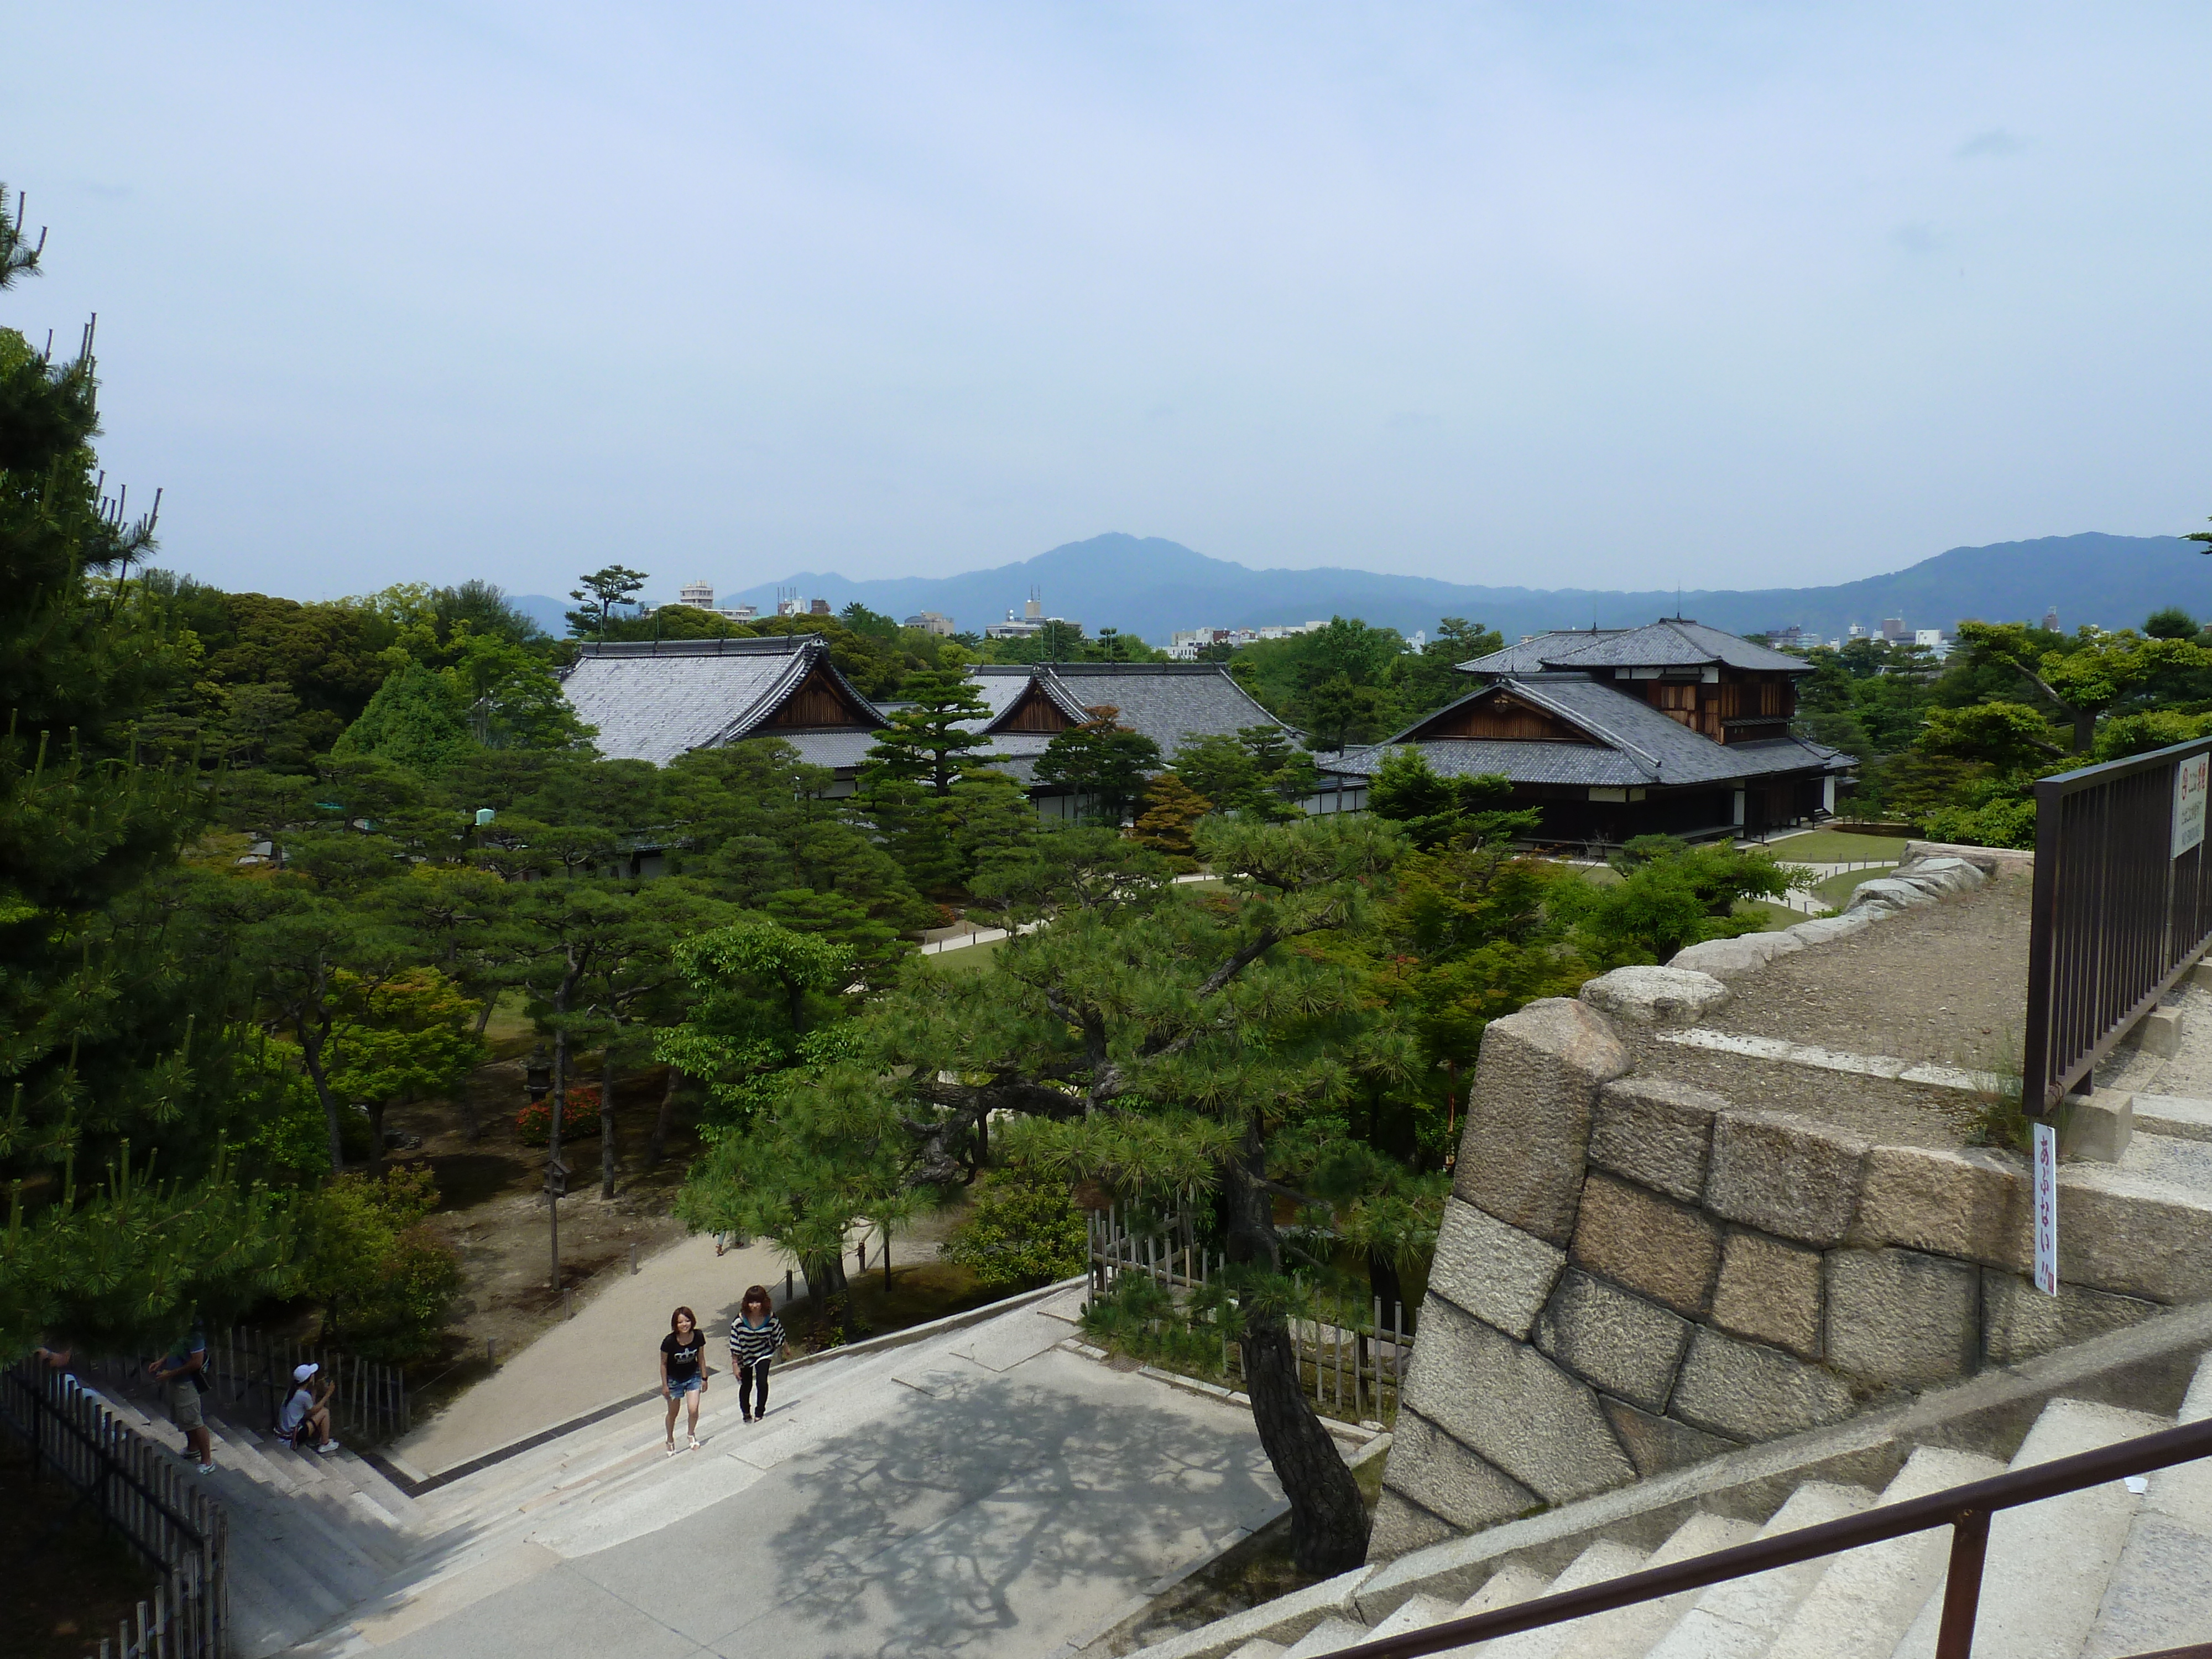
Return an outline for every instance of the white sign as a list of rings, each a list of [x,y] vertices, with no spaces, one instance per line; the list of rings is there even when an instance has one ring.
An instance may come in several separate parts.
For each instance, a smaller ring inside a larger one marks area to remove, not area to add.
[[[2057,1196],[2057,1135],[2051,1124],[2039,1121],[2032,1124],[2033,1190],[2034,1208],[2034,1283],[2038,1289],[2055,1297],[2058,1292]]]
[[[2177,767],[2174,793],[2171,857],[2176,858],[2198,847],[2205,839],[2208,781],[2212,781],[2212,755],[2202,754],[2182,760]]]

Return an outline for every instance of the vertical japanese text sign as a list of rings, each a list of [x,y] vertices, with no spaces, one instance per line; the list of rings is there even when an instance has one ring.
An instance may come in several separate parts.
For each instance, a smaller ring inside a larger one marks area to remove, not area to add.
[[[2212,780],[2212,755],[2200,754],[2181,760],[2176,768],[2170,857],[2176,858],[2198,847],[2205,839],[2208,782]]]
[[[2054,1297],[2058,1294],[2057,1230],[2056,1206],[2057,1154],[2056,1133],[2051,1124],[2039,1121],[2032,1124],[2032,1149],[2034,1241],[2033,1272],[2036,1288]]]

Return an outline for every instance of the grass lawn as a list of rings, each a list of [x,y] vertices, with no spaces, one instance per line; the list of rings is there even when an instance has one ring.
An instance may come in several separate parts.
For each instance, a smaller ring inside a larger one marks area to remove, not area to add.
[[[1816,884],[1812,890],[1827,908],[1841,908],[1854,888],[1861,883],[1893,874],[1894,866],[1843,872],[1826,878]]]
[[[949,972],[976,972],[988,968],[994,955],[1006,941],[998,939],[943,952],[927,955],[922,959],[933,967]]]
[[[1762,919],[1760,931],[1778,932],[1810,919],[1804,914],[1760,899],[1739,903],[1738,915],[1759,915]]]
[[[978,1287],[970,1270],[940,1260],[899,1265],[896,1245],[890,1288],[887,1291],[874,1255],[865,1274],[848,1265],[851,1287],[851,1312],[854,1340],[884,1334],[988,1304],[1013,1293],[1002,1289],[987,1291]],[[830,1334],[823,1324],[823,1314],[811,1296],[799,1297],[780,1311],[796,1347],[812,1351],[824,1346]]]
[[[1864,836],[1824,830],[1818,830],[1770,842],[1768,847],[1777,858],[1791,862],[1825,863],[1875,860],[1893,864],[1902,858],[1905,839]]]

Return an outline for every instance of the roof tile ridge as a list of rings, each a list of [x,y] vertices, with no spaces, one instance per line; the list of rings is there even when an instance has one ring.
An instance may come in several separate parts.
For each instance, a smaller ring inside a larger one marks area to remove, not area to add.
[[[1556,700],[1547,697],[1539,693],[1525,693],[1573,724],[1609,739],[1640,757],[1650,766],[1655,782],[1663,776],[1663,761],[1623,735],[1611,731],[1593,717],[1580,714]],[[1612,696],[1626,696],[1607,685],[1606,689]],[[1524,685],[1526,682],[1515,680],[1516,686]],[[1589,684],[1601,684],[1592,679]]]

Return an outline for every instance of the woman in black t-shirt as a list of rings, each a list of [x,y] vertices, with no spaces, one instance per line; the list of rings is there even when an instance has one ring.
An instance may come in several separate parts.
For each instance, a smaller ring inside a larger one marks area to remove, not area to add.
[[[674,1455],[678,1449],[673,1438],[679,1402],[688,1402],[689,1449],[700,1449],[701,1444],[696,1433],[701,1402],[707,1384],[703,1360],[704,1338],[696,1327],[695,1316],[689,1307],[678,1307],[671,1316],[671,1334],[663,1339],[660,1348],[661,1394],[668,1402],[666,1419],[667,1455]]]

